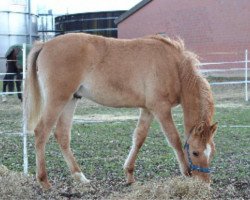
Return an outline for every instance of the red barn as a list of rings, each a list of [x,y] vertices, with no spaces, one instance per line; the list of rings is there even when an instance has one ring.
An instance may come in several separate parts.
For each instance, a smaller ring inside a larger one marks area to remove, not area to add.
[[[250,50],[250,0],[177,0],[143,0],[133,8],[123,14],[115,21],[118,25],[118,38],[133,38],[151,34],[161,33],[173,37],[177,36],[183,38],[188,49],[189,49],[197,53],[202,58],[202,62],[227,61],[243,60],[245,48]]]

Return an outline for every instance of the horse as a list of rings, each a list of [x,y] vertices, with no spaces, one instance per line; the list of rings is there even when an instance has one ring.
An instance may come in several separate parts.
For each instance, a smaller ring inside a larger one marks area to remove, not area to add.
[[[217,128],[217,123],[213,123],[214,107],[214,101],[209,83],[202,76],[197,69],[198,60],[196,55],[185,48],[184,43],[181,39],[173,39],[157,35],[153,35],[135,39],[120,39],[108,38],[80,33],[72,33],[57,37],[45,43],[37,42],[29,54],[28,60],[27,79],[25,85],[24,113],[26,130],[34,131],[35,137],[36,161],[36,178],[44,189],[49,189],[51,185],[48,179],[45,161],[45,146],[54,125],[56,126],[54,134],[73,177],[84,183],[90,182],[82,172],[73,155],[70,144],[70,138],[73,114],[79,97],[84,97],[102,105],[118,108],[123,107],[132,107],[140,109],[140,116],[134,132],[130,151],[124,165],[124,171],[128,185],[135,181],[134,174],[136,157],[147,136],[150,125],[154,117],[159,122],[169,144],[175,151],[181,172],[185,176],[194,176],[208,183],[211,181],[209,165],[215,152],[215,147],[213,139]],[[184,149],[170,110],[179,104],[183,107],[186,143]]]
[[[7,87],[8,87],[8,91],[13,92],[14,92],[14,83],[15,81],[16,88],[18,93],[17,94],[19,100],[22,101],[22,97],[21,88],[23,76],[22,75],[22,68],[18,67],[17,60],[18,62],[18,56],[20,53],[20,51],[22,55],[22,51],[19,46],[15,45],[10,47],[5,56],[7,60],[6,65],[6,74],[3,79],[3,93],[7,91]],[[15,78],[16,76],[16,80]]]

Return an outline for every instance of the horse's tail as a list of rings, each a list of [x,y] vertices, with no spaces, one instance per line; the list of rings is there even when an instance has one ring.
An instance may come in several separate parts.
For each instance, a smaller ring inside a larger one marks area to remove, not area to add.
[[[41,113],[43,104],[43,100],[39,84],[37,72],[37,59],[41,50],[42,50],[44,44],[42,43],[36,43],[32,49],[31,50],[28,57],[28,65],[27,74],[24,91],[24,119],[25,127],[29,132],[33,132],[40,118]]]

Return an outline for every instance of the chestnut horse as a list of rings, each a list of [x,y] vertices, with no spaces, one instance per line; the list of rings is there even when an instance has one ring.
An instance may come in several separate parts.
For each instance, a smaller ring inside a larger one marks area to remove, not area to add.
[[[138,123],[133,135],[133,144],[124,165],[125,172],[128,184],[134,182],[134,170],[136,157],[147,136],[151,121],[154,117],[159,121],[169,143],[175,150],[182,174],[188,176],[193,175],[207,182],[210,181],[209,167],[212,156],[215,150],[213,139],[214,134],[217,128],[217,123],[211,124],[214,112],[214,105],[210,87],[207,81],[198,73],[196,66],[198,61],[195,55],[185,49],[182,40],[175,41],[158,35],[129,40],[107,38],[80,33],[63,35],[45,43],[36,43],[29,56],[28,73],[25,88],[25,114],[27,129],[35,131],[35,138],[37,177],[44,189],[51,186],[48,180],[45,162],[45,146],[54,125],[56,126],[54,135],[60,146],[61,150],[74,178],[83,182],[89,182],[82,172],[74,157],[70,147],[70,136],[73,114],[79,97],[84,97],[106,106],[117,107],[139,107],[141,112]],[[187,138],[185,148],[182,147],[181,140],[172,118],[171,108],[179,104],[183,105],[185,132]]]

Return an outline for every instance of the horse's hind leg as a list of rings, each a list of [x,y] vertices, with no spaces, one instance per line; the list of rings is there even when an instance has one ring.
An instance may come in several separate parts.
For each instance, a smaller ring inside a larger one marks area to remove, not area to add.
[[[149,111],[145,109],[141,109],[141,112],[139,120],[136,128],[133,135],[133,142],[132,147],[129,154],[127,159],[124,165],[124,168],[127,179],[127,183],[131,183],[135,182],[133,172],[134,174],[135,161],[138,153],[146,138],[148,134],[148,130],[150,126],[153,116]]]
[[[68,103],[65,107],[59,118],[56,126],[55,137],[60,146],[61,150],[69,168],[73,177],[74,178],[81,181],[81,182],[88,183],[89,181],[83,174],[80,169],[74,157],[70,147],[70,139],[71,129],[74,111],[77,103],[77,99],[74,98],[69,102]]]
[[[45,146],[47,141],[49,137],[49,135],[60,113],[63,109],[68,100],[52,101],[48,101],[44,108],[43,113],[34,131],[35,133],[35,138],[36,158],[37,173],[36,175],[38,180],[44,189],[49,189],[51,186],[48,180],[45,161]]]

